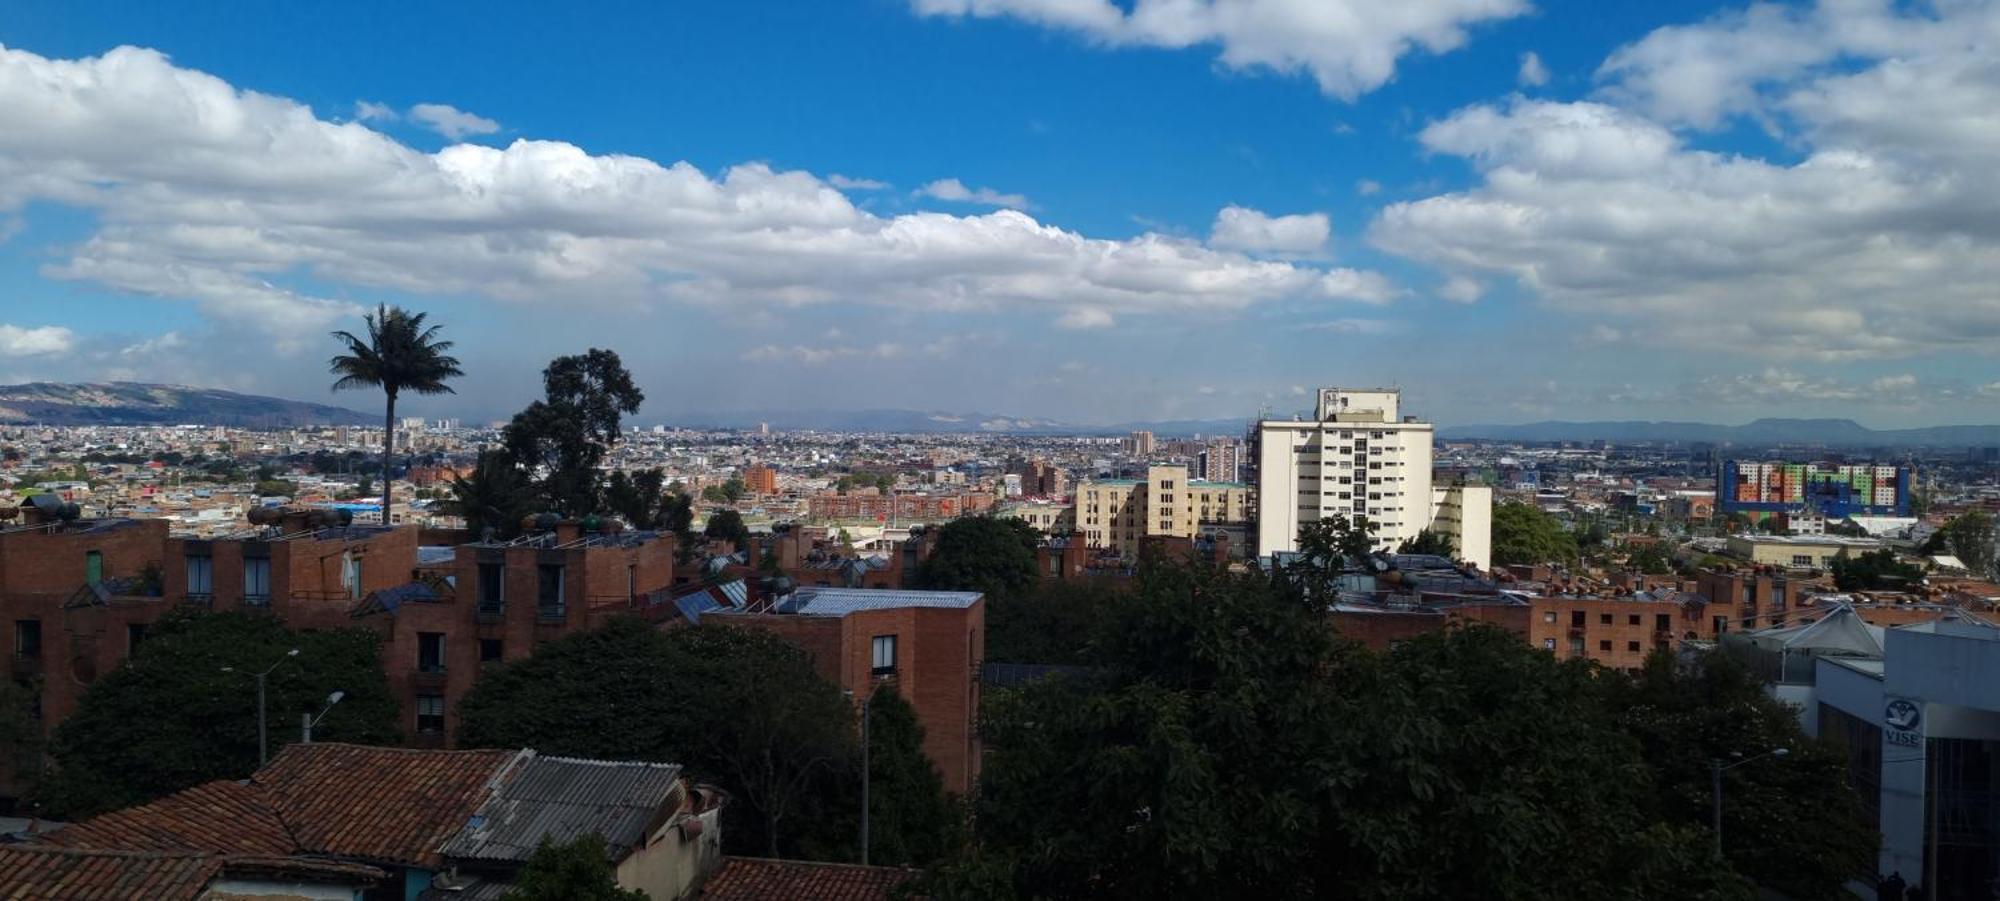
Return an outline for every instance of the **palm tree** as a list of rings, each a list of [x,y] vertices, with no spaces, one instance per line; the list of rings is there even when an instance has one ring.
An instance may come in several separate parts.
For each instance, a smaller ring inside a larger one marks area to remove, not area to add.
[[[330,370],[341,377],[331,386],[334,391],[378,386],[386,395],[385,432],[382,469],[382,523],[389,524],[392,492],[391,464],[394,442],[396,401],[403,390],[428,395],[455,393],[445,381],[463,375],[457,359],[446,354],[454,342],[436,339],[440,326],[425,327],[426,315],[384,305],[365,317],[366,339],[346,331],[333,332],[333,337],[344,344],[346,352],[330,359]]]

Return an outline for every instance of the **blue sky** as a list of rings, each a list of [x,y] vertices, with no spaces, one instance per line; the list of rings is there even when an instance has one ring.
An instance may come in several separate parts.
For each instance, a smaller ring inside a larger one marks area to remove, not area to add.
[[[1994,12],[1981,3],[1914,7],[1855,0],[1772,6],[1421,0],[1387,6],[1343,0],[910,0],[587,5],[552,15],[545,4],[213,4],[192,11],[138,3],[13,3],[0,27],[0,380],[125,378],[196,383],[325,400],[326,333],[385,301],[429,310],[459,342],[470,378],[418,412],[494,419],[525,403],[547,358],[597,345],[620,350],[651,395],[642,422],[706,408],[904,407],[1110,421],[1290,412],[1315,384],[1402,384],[1414,409],[1441,422],[1842,415],[1875,425],[1996,421],[2000,396],[1989,348],[2000,334],[1995,189],[1983,175],[2000,154]]]

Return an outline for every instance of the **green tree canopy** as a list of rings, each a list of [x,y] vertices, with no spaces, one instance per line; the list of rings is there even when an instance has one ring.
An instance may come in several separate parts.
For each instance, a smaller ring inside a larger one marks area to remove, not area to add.
[[[605,489],[605,506],[622,517],[636,529],[656,529],[664,527],[667,509],[672,500],[665,488],[665,475],[662,469],[655,467],[630,475],[622,470],[614,472],[607,481]]]
[[[1995,560],[1995,530],[1993,518],[1985,512],[1976,510],[1957,515],[1937,532],[1944,538],[1944,546],[1967,567],[1970,572],[1983,577],[1993,573]]]
[[[1571,563],[1579,558],[1578,540],[1555,519],[1534,506],[1521,503],[1506,503],[1494,508],[1491,526],[1491,543],[1494,562],[1499,565],[1530,565],[1544,563]]]
[[[545,395],[515,415],[503,432],[502,445],[509,461],[534,480],[536,499],[550,512],[579,517],[597,511],[601,501],[600,464],[618,438],[623,416],[637,412],[645,397],[614,351],[594,348],[582,355],[564,356],[552,361],[543,373]]]
[[[1664,575],[1673,571],[1672,560],[1669,554],[1656,543],[1638,547],[1627,556],[1626,566],[1649,575]]]
[[[1382,655],[1336,640],[1317,608],[1285,581],[1154,560],[1143,566],[1132,592],[1104,595],[1108,624],[1083,653],[1089,676],[1054,678],[990,694],[981,727],[988,749],[973,846],[933,872],[924,888],[936,897],[1206,897],[1414,899],[1670,898],[1748,899],[1751,884],[1715,858],[1703,817],[1680,812],[1665,817],[1641,736],[1623,722],[1608,683],[1623,678],[1582,661],[1560,662],[1501,630],[1480,626],[1427,634]],[[1813,811],[1793,807],[1794,828],[1807,837]]]
[[[963,810],[945,791],[942,779],[922,748],[924,732],[913,707],[891,686],[885,685],[874,691],[868,710],[871,837],[869,863],[877,865],[923,866],[960,850],[966,837]]]
[[[272,667],[266,683],[271,753],[297,738],[300,713],[319,713],[332,691],[346,693],[314,731],[322,740],[382,744],[398,742],[398,706],[382,672],[379,635],[363,628],[295,633],[265,614],[173,612],[153,625],[132,659],[96,680],[83,694],[76,711],[56,729],[50,747],[56,768],[40,797],[49,813],[69,820],[143,802],[208,781],[248,776],[259,764],[255,673]]]
[[[1843,591],[1872,590],[1906,590],[1922,585],[1923,571],[1913,564],[1903,562],[1894,550],[1883,548],[1850,557],[1844,549],[1832,561],[1830,569],[1836,588]]]
[[[502,897],[502,901],[649,901],[644,891],[618,888],[607,845],[601,834],[589,833],[563,844],[555,844],[545,837],[516,876],[513,885]]]
[[[1104,588],[1067,582],[1049,582],[1023,594],[989,597],[986,603],[986,660],[998,662],[1073,665],[1085,662],[1089,642],[1103,629],[1108,613]]]
[[[749,548],[750,533],[740,514],[734,510],[724,509],[713,514],[708,518],[704,531],[705,537],[715,540],[724,540],[732,542],[737,551],[745,551]]]
[[[1654,784],[1658,814],[1671,821],[1700,822],[1712,815],[1711,761],[1739,761],[1782,746],[1788,754],[1767,757],[1724,772],[1724,852],[1733,868],[1760,885],[1794,898],[1842,898],[1844,884],[1857,873],[1873,873],[1879,845],[1855,793],[1848,787],[1845,751],[1803,735],[1792,709],[1770,697],[1758,680],[1724,654],[1708,654],[1692,667],[1679,665],[1671,655],[1656,652],[1637,676],[1610,680],[1610,705],[1623,729],[1637,739]]]
[[[1457,551],[1452,539],[1445,533],[1424,528],[1413,538],[1405,541],[1398,549],[1398,553],[1413,554],[1428,554],[1455,559]]]
[[[917,583],[931,589],[983,592],[989,599],[1020,596],[1033,590],[1040,583],[1036,558],[1041,536],[1028,524],[1018,519],[978,516],[956,519],[938,528],[935,534],[935,548],[918,568]]]
[[[446,505],[448,511],[464,519],[468,530],[477,537],[490,528],[497,539],[509,539],[519,534],[522,520],[531,512],[532,496],[527,479],[502,451],[489,450],[480,452],[473,471],[469,476],[455,476],[450,485],[450,498]]]
[[[849,858],[855,848],[859,776],[855,709],[836,687],[818,676],[802,650],[764,632],[717,624],[662,633],[634,617],[540,645],[531,657],[488,670],[461,703],[461,745],[476,747],[533,747],[544,753],[680,763],[697,779],[717,783],[733,795],[723,834],[733,853]],[[899,839],[920,846],[921,838]]]

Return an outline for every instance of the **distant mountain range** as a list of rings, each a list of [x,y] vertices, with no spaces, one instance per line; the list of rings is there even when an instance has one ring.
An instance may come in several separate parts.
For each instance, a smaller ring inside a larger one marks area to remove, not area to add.
[[[1744,425],[1720,425],[1694,422],[1610,421],[1573,422],[1549,421],[1511,425],[1442,426],[1438,431],[1442,438],[1537,442],[1580,441],[1641,442],[1705,442],[1746,445],[1801,444],[1858,447],[1947,447],[2000,446],[2000,425],[1967,425],[1883,430],[1871,429],[1848,419],[1793,419],[1763,418]]]
[[[691,428],[753,429],[764,423],[774,430],[964,434],[1079,435],[1118,435],[1145,429],[1162,438],[1201,435],[1241,435],[1249,419],[1181,420],[1100,424],[1083,424],[1047,419],[996,414],[877,409],[850,411],[828,410],[789,410],[691,413],[666,416],[666,420],[675,426]]]
[[[379,416],[334,406],[244,394],[214,389],[141,383],[73,384],[40,382],[0,387],[0,424],[87,425],[212,425],[263,428],[334,424],[339,425],[380,424]]]

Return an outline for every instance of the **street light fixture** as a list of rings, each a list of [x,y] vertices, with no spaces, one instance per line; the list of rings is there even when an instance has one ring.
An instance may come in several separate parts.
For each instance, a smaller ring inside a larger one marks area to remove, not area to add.
[[[302,725],[301,742],[309,745],[312,740],[312,730],[344,697],[344,691],[336,690],[327,697],[325,708],[316,716],[309,713],[302,713]]]
[[[1777,747],[1761,754],[1726,764],[1720,759],[1711,759],[1712,791],[1712,821],[1716,853],[1719,857],[1723,855],[1722,831],[1722,773],[1729,770],[1769,757],[1786,757],[1789,753],[1789,748]],[[1741,757],[1741,752],[1735,752],[1735,756]]]
[[[282,658],[261,672],[253,674],[257,689],[259,746],[259,764],[260,768],[268,762],[268,739],[266,709],[266,680],[269,674],[288,659],[296,657],[300,649],[294,648],[287,651]],[[224,666],[220,670],[225,673],[233,673],[237,670],[232,666]]]

